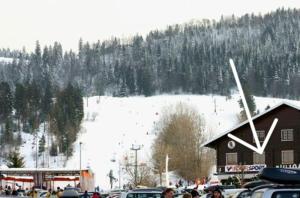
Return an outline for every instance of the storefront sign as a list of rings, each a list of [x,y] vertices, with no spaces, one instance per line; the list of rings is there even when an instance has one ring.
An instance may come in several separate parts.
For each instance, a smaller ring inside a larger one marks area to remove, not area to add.
[[[300,169],[300,164],[279,164],[281,165],[276,165],[276,168],[289,168]]]
[[[266,164],[256,164],[252,165],[226,165],[225,168],[225,172],[257,172],[261,170],[266,167]]]

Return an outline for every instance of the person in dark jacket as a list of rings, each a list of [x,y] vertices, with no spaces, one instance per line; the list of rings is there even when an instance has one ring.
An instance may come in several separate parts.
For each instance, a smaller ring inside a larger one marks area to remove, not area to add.
[[[90,198],[90,196],[87,191],[86,189],[84,193],[82,196],[82,198]]]
[[[199,198],[200,196],[198,191],[194,189],[191,191],[192,198]]]

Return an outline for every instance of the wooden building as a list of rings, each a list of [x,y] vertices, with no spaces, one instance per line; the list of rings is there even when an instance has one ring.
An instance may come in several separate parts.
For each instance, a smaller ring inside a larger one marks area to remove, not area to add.
[[[261,146],[269,130],[274,119],[278,117],[278,122],[270,139],[262,155],[261,155],[242,145],[234,141],[226,135],[230,133],[249,143],[256,147],[256,145],[248,121],[245,121],[232,129],[221,134],[215,138],[205,143],[203,146],[212,148],[216,150],[216,174],[220,175],[220,179],[225,179],[230,175],[239,174],[243,173],[244,178],[249,178],[253,176],[264,167],[283,167],[300,168],[300,108],[287,102],[283,102],[254,117],[253,118],[254,125],[258,135],[261,144]]]

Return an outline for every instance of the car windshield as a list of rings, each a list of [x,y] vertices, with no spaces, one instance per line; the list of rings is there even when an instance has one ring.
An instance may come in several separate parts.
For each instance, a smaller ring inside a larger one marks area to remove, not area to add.
[[[272,198],[299,198],[300,196],[300,192],[298,191],[293,191],[295,192],[289,191],[280,191],[278,192],[274,192],[272,196]]]
[[[127,198],[161,198],[161,193],[128,193],[126,197]]]
[[[251,191],[245,190],[247,191],[244,191],[238,194],[237,198],[247,198],[251,196]]]

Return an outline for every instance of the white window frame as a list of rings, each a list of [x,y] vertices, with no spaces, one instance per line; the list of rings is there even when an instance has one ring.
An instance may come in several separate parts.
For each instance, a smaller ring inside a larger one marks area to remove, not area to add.
[[[253,164],[265,164],[265,153],[264,151],[262,155],[261,155],[256,152],[253,152]],[[260,162],[260,157],[264,159],[261,161]],[[257,160],[259,161],[256,161]]]
[[[292,129],[281,129],[281,141],[294,141],[294,132],[293,134],[294,130]]]
[[[294,164],[294,150],[282,150],[281,153],[281,163],[284,164]],[[292,158],[291,156],[292,159],[283,159],[286,158],[288,157],[283,155],[287,154],[289,154],[287,153],[292,154]]]
[[[257,130],[256,133],[257,131],[257,135],[260,142],[263,142],[264,141],[266,136],[265,131],[266,130]],[[253,143],[255,143],[255,139],[253,137]],[[262,135],[263,133],[263,137],[262,139]]]
[[[238,155],[235,151],[235,153],[226,153],[226,165],[237,165],[238,161]],[[228,163],[228,156],[230,155],[235,155],[236,161],[235,163]]]

